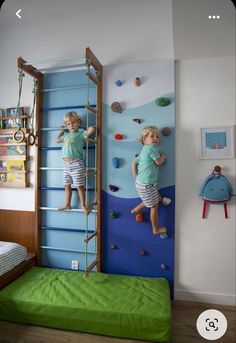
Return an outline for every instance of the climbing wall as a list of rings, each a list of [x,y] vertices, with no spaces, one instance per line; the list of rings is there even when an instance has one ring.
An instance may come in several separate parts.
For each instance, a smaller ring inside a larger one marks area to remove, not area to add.
[[[156,60],[154,61],[140,62],[104,67],[103,125],[103,168],[102,203],[103,271],[110,273],[162,277],[168,278],[173,292],[174,268],[174,228],[175,206],[175,120],[174,97],[174,60]],[[154,125],[158,127],[161,133],[160,137],[159,152],[167,154],[167,162],[159,168],[159,177],[158,182],[161,196],[171,198],[171,204],[159,206],[159,224],[168,227],[168,237],[153,235],[149,217],[149,209],[144,209],[144,222],[136,222],[135,217],[130,212],[140,201],[135,188],[135,184],[131,169],[131,163],[142,148],[139,138],[142,128],[149,125]]]

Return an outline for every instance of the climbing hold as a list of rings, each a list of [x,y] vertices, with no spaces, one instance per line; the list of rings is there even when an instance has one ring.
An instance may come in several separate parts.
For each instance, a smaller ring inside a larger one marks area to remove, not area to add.
[[[168,205],[171,203],[171,199],[167,197],[162,197],[161,201],[163,205],[167,206]]]
[[[118,217],[118,213],[116,211],[112,211],[110,214],[110,217],[113,219]]]
[[[111,249],[113,250],[117,249],[117,246],[115,245],[111,245]]]
[[[140,255],[145,256],[146,255],[146,251],[142,249],[140,252]]]
[[[119,190],[119,188],[117,186],[113,185],[109,185],[109,188],[111,192],[115,192]]]
[[[138,77],[136,77],[134,83],[136,86],[140,86],[141,84],[141,79]]]
[[[161,269],[166,270],[167,268],[167,267],[163,262],[160,266]]]
[[[143,222],[143,214],[141,213],[139,214],[137,214],[136,217],[136,221],[139,222]]]
[[[166,233],[161,233],[160,236],[161,239],[167,239],[168,238],[168,234]]]
[[[164,127],[161,131],[164,136],[169,136],[171,133],[171,129],[167,127]]]
[[[117,132],[114,136],[115,139],[118,140],[122,140],[124,138],[122,134],[118,133]]]
[[[119,158],[115,157],[113,158],[112,159],[112,163],[114,167],[115,168],[119,168]]]
[[[141,119],[137,118],[133,118],[133,121],[139,124],[141,124]]]
[[[139,154],[135,154],[135,158],[138,157]]]
[[[168,106],[170,103],[170,99],[165,97],[159,97],[161,98],[157,98],[155,101],[156,105],[161,107]]]
[[[114,102],[111,104],[111,108],[113,112],[121,113],[122,112],[122,108],[120,103],[118,102]]]
[[[117,80],[115,83],[118,87],[122,86],[123,82],[121,80]]]

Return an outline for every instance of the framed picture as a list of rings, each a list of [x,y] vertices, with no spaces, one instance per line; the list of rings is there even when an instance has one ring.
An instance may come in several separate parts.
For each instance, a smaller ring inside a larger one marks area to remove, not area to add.
[[[217,127],[201,128],[201,144],[200,159],[230,159],[235,158],[235,126],[231,126],[223,127]]]

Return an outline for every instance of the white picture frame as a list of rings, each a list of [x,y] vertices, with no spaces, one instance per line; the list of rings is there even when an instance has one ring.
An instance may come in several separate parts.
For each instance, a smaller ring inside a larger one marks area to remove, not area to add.
[[[234,124],[229,126],[217,127],[211,127],[201,128],[201,138],[200,155],[200,159],[235,159],[235,128]]]

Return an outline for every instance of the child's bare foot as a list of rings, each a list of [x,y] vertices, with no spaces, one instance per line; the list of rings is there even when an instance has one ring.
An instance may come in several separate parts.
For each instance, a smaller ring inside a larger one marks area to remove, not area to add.
[[[57,209],[60,210],[68,210],[66,209],[70,210],[71,208],[71,206],[69,205],[65,205],[61,206]]]
[[[135,209],[137,208],[135,208],[131,210],[131,213],[135,215],[143,213],[142,212]]]
[[[85,214],[88,215],[91,211],[90,207],[87,205],[82,205],[82,209]]]
[[[167,228],[165,227],[153,227],[153,234],[156,235],[164,233],[167,233]]]

